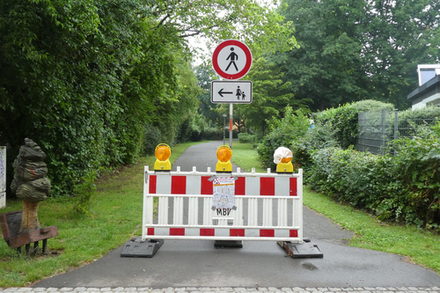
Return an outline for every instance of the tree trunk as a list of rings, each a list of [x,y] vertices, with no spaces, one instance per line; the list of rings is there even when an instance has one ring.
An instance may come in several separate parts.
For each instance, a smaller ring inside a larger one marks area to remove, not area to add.
[[[38,208],[39,202],[32,202],[24,200],[23,203],[23,207],[22,220],[21,225],[20,232],[25,232],[40,228],[40,226],[38,218]]]

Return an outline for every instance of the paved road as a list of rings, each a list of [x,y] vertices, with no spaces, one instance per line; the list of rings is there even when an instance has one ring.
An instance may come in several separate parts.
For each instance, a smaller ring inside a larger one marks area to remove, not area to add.
[[[120,258],[121,247],[112,251],[102,259],[76,270],[41,281],[34,287],[95,287],[99,288],[134,287],[164,288],[173,287],[232,287],[265,288],[272,287],[279,288],[306,287],[315,288],[392,287],[440,287],[440,276],[430,270],[405,262],[401,256],[346,246],[345,241],[354,235],[332,223],[326,218],[308,209],[304,209],[304,226],[305,235],[318,245],[324,253],[324,259],[291,259],[273,242],[245,241],[243,249],[214,249],[212,241],[167,240],[153,259],[137,258]],[[215,149],[221,142],[211,142],[190,147],[176,163],[184,170],[191,170],[194,165],[199,170],[206,170],[207,166],[214,167],[216,161]]]

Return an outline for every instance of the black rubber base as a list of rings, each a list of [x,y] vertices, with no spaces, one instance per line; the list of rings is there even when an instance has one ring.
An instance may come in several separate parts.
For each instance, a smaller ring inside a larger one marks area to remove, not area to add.
[[[308,242],[298,243],[292,243],[288,241],[281,241],[277,242],[279,246],[283,248],[286,252],[287,254],[293,258],[323,258],[323,253],[322,253],[317,245],[310,242],[310,239]]]
[[[243,246],[243,241],[239,240],[216,240],[214,244],[214,247],[217,248],[242,248]]]
[[[144,241],[141,240],[141,237],[137,237],[130,240],[130,241],[126,242],[123,248],[120,257],[139,257],[152,258],[163,244],[164,244],[164,240],[148,239]]]

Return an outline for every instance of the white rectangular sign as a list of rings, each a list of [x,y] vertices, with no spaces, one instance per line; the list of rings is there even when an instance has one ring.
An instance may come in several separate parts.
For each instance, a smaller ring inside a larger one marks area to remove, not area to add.
[[[211,81],[211,103],[236,103],[238,104],[243,103],[248,104],[252,102],[252,81]]]
[[[2,208],[6,206],[6,147],[4,146],[0,146],[0,208]]]

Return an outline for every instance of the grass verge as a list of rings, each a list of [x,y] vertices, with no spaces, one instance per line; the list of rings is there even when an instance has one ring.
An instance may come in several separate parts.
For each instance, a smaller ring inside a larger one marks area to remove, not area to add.
[[[410,261],[432,269],[440,274],[440,235],[435,234],[419,229],[414,226],[403,226],[395,224],[381,222],[371,215],[362,211],[357,210],[349,206],[338,203],[326,196],[312,191],[308,187],[304,187],[304,204],[310,208],[326,216],[341,226],[354,232],[357,235],[349,241],[349,245],[357,247],[398,254],[406,257]],[[251,144],[244,144],[236,143],[233,149],[233,162],[244,169],[248,170],[253,167],[260,171],[264,171],[259,164],[258,159],[257,152],[253,149]]]
[[[143,166],[147,165],[152,166],[155,157],[150,156],[141,160],[136,164],[123,168],[114,174],[105,176],[97,182],[97,190],[93,193],[90,204],[90,213],[86,216],[79,216],[73,212],[73,203],[72,198],[51,198],[40,204],[39,218],[42,225],[47,226],[54,225],[58,227],[59,235],[55,238],[48,241],[49,250],[56,253],[43,257],[32,257],[18,256],[14,250],[8,247],[4,241],[0,241],[0,287],[24,286],[41,279],[57,274],[93,261],[99,258],[120,245],[135,235],[140,235],[142,216],[142,208]],[[172,148],[171,162],[175,160],[190,146],[201,142],[180,144]],[[21,210],[21,201],[8,201],[8,208],[0,209],[1,213],[12,211]]]

